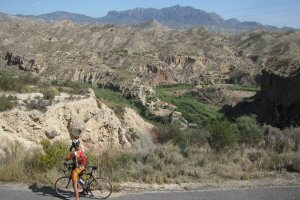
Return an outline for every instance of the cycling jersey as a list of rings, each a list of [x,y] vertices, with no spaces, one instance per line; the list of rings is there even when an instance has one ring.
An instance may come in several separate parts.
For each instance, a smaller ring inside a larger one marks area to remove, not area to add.
[[[74,168],[76,168],[80,166],[85,166],[87,162],[87,159],[83,151],[81,150],[75,152],[74,151],[75,155],[72,160],[73,160],[73,164]]]

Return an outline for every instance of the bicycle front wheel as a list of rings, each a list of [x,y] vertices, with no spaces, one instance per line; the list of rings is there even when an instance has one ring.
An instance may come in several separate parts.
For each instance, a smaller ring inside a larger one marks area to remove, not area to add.
[[[66,177],[62,177],[57,180],[55,184],[55,189],[58,195],[60,195],[60,196],[65,198],[69,198],[73,196],[74,196],[73,188],[72,185],[72,181],[70,177],[68,176],[64,176]]]
[[[112,186],[109,180],[108,180],[104,178],[96,178],[92,180],[90,184],[90,191],[93,197],[97,198],[98,199],[105,199],[109,197],[111,195],[112,191]]]

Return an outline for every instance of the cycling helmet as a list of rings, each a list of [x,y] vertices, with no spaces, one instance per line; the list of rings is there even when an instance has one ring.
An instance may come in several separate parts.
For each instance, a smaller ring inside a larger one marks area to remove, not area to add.
[[[76,148],[77,147],[79,147],[80,143],[81,142],[77,139],[72,141],[72,146]]]

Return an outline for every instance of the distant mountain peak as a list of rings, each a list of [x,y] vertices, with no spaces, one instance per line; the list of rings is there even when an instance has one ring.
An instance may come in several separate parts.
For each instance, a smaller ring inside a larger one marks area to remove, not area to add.
[[[155,20],[161,24],[159,25],[167,26],[174,29],[190,28],[196,26],[204,27],[212,31],[231,33],[238,33],[250,30],[257,29],[274,30],[279,28],[273,26],[263,25],[257,22],[242,22],[234,18],[226,20],[219,15],[213,12],[208,12],[188,6],[175,5],[173,6],[160,9],[152,8],[144,8],[138,7],[133,9],[121,11],[109,11],[105,17],[97,18],[93,18],[85,15],[61,11],[35,16],[28,16],[20,15],[20,17],[25,18],[34,19],[42,21],[58,21],[67,19],[79,24],[93,23],[116,24],[129,26],[148,22],[151,20]],[[284,26],[283,30],[290,30],[292,29]],[[156,22],[150,26],[159,26]]]

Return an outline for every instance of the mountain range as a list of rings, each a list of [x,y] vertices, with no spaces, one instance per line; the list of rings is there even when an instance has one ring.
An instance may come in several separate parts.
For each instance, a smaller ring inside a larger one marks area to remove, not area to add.
[[[79,24],[100,23],[107,24],[130,25],[134,25],[152,20],[155,20],[166,26],[176,29],[180,29],[189,28],[195,26],[201,26],[213,31],[231,33],[239,33],[255,29],[275,30],[279,27],[267,25],[263,25],[257,22],[247,22],[249,21],[242,22],[234,18],[226,20],[216,13],[210,13],[200,9],[196,9],[189,6],[183,7],[179,5],[160,9],[152,8],[138,8],[122,11],[109,11],[107,15],[103,17],[97,18],[90,17],[85,15],[60,11],[35,16],[33,15],[16,15],[22,19],[27,18],[41,21],[50,22],[67,19]],[[284,27],[284,30],[290,30],[293,28]]]

